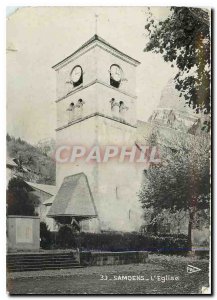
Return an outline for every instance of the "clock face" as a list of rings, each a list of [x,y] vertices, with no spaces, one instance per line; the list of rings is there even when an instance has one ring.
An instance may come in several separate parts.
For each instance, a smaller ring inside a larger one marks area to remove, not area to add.
[[[121,80],[122,75],[122,71],[120,67],[117,65],[112,65],[110,69],[110,73],[113,80],[117,82],[120,82]]]
[[[81,78],[82,74],[82,68],[80,66],[76,66],[72,71],[71,76],[73,83],[77,83]]]

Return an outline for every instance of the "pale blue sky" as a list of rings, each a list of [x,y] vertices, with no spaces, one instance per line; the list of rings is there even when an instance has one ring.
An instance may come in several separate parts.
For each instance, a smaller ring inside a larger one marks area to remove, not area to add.
[[[19,7],[7,7],[7,48],[17,50],[7,52],[7,129],[10,134],[34,143],[41,139],[55,137],[56,119],[56,75],[51,66],[63,59],[73,52],[91,37],[95,32],[95,14],[99,14],[98,23],[98,34],[112,45],[136,59],[142,62],[137,69],[137,119],[146,120],[157,106],[159,102],[162,90],[175,73],[175,68],[171,68],[169,64],[164,62],[161,56],[151,53],[143,53],[147,40],[144,34],[144,27],[146,23],[145,13],[148,9],[144,7],[24,7],[13,13]],[[156,18],[160,19],[168,15],[170,9],[166,7],[151,8]]]
[[[15,12],[19,7],[22,7],[20,6],[10,6],[6,7],[6,15],[8,16]]]

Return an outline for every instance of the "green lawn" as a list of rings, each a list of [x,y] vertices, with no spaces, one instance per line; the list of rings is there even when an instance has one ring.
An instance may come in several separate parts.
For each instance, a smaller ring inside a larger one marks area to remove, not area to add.
[[[80,269],[45,271],[29,272],[25,272],[9,274],[8,281],[8,289],[11,294],[201,294],[202,287],[209,287],[209,264],[208,260],[193,260],[181,257],[149,255],[149,260],[146,264],[93,267],[88,267]],[[202,270],[191,274],[187,273],[187,265],[190,264]],[[177,280],[172,280],[174,278]]]

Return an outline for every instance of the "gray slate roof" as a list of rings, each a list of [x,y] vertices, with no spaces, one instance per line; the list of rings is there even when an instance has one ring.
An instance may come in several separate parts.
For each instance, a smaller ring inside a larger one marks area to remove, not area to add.
[[[18,167],[17,163],[15,162],[13,158],[7,157],[6,164],[7,166]]]
[[[55,195],[56,191],[56,186],[52,185],[40,184],[31,182],[27,182],[26,180],[26,183],[34,189],[42,191],[52,196]]]
[[[89,185],[87,177],[84,173],[77,173],[79,174],[72,175],[65,177],[61,186],[55,197],[49,212],[48,215],[49,217],[66,216],[76,216],[80,218],[92,218],[97,216],[96,207],[95,209],[94,201]]]

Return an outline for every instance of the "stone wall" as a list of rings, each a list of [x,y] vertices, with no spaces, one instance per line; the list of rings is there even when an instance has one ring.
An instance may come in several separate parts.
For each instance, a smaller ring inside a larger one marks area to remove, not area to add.
[[[7,219],[7,245],[8,251],[27,250],[39,250],[40,246],[40,218],[35,216],[8,216]]]
[[[136,263],[145,263],[148,257],[148,252],[142,251],[129,251],[127,252],[81,252],[80,255],[80,263],[83,265],[99,266],[106,265],[118,265]]]

